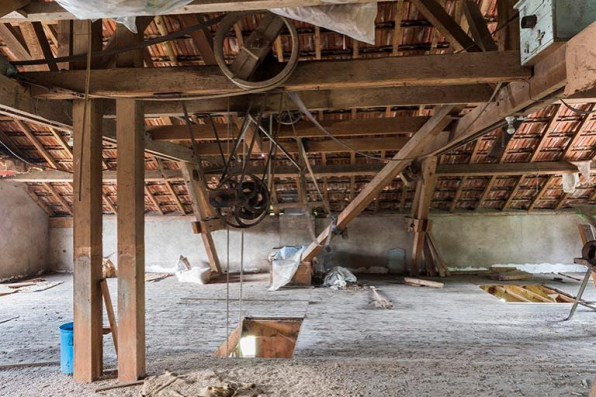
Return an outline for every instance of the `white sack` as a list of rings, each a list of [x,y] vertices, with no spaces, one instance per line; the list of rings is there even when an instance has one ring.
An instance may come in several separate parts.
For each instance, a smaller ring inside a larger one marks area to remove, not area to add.
[[[332,269],[329,272],[326,276],[324,282],[324,286],[329,287],[332,289],[343,289],[347,287],[347,283],[356,283],[357,279],[355,275],[349,270],[343,267],[337,266]]]
[[[187,283],[206,284],[208,283],[211,277],[211,268],[194,268],[189,270],[176,271],[176,276],[179,282],[183,283]]]
[[[579,173],[573,173],[571,174],[563,174],[562,177],[562,184],[564,193],[568,193],[570,194],[575,192],[575,188],[579,183]]]

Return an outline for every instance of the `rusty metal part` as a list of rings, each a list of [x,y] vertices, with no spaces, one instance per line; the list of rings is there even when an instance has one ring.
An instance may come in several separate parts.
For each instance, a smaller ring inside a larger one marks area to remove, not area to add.
[[[589,241],[583,246],[582,251],[582,258],[589,262],[591,264],[596,264],[596,240],[592,240],[590,241]]]

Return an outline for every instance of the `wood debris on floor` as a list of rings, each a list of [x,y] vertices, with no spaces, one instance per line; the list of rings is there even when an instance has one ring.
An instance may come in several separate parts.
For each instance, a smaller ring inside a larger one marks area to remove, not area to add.
[[[184,375],[180,375],[166,369],[165,374],[147,378],[143,385],[142,396],[149,397],[164,397],[168,396],[189,397],[256,397],[265,393],[253,383],[245,383],[230,379],[225,379],[223,375],[220,375],[211,370],[202,371]]]
[[[37,292],[44,291],[59,285],[63,283],[63,281],[59,281],[53,282],[47,281],[43,278],[36,278],[13,283],[0,284],[0,296],[7,295],[19,292]]]
[[[378,291],[376,287],[372,286],[370,286],[370,288],[372,292],[373,298],[373,302],[376,308],[385,309],[393,309],[393,303]]]
[[[489,274],[489,277],[494,280],[505,281],[526,280],[532,278],[532,274],[524,271],[519,270],[515,268],[503,267],[491,267],[491,270],[496,273]]]
[[[542,285],[483,285],[479,287],[489,293],[507,302],[536,303],[573,303],[576,298],[566,293],[555,288],[549,287]]]
[[[167,273],[146,273],[145,276],[145,281],[148,282],[157,282],[171,276],[173,274]]]
[[[419,287],[444,288],[444,283],[431,281],[430,280],[416,279],[418,278],[405,277],[404,280],[405,284],[410,286]]]

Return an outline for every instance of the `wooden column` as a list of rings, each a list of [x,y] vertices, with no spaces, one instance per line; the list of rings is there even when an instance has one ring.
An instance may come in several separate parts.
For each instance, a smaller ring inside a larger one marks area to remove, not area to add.
[[[100,284],[102,276],[102,110],[102,102],[98,100],[75,100],[73,104],[73,135],[74,143],[73,158],[74,178],[74,217],[73,221],[74,249],[74,297],[73,301],[74,311],[74,380],[80,382],[90,382],[100,377],[102,373],[103,358],[102,321],[102,296]],[[101,49],[101,20],[91,25],[86,21],[73,21],[73,54],[87,53],[90,33],[92,50]],[[74,68],[85,68],[86,61],[73,63]]]
[[[145,375],[145,288],[144,275],[145,271],[144,222],[144,115],[141,102],[130,99],[118,99],[116,103],[118,163],[117,173],[118,207],[117,223],[118,227],[118,338],[119,345],[118,368],[118,380],[123,383],[137,380]]]
[[[87,103],[86,120],[82,120],[85,104],[83,100],[75,100],[73,106],[74,170],[74,287],[74,380],[81,382],[90,382],[98,378],[102,373],[102,298],[100,286],[102,275],[102,121],[101,101],[91,100]]]
[[[420,190],[418,202],[413,204],[416,205],[414,245],[413,243],[412,260],[410,270],[411,275],[418,275],[422,259],[427,230],[429,224],[428,219],[432,198],[437,179],[436,169],[437,163],[437,157],[431,157],[424,160],[422,164],[422,170],[423,178],[417,189]]]
[[[199,179],[199,173],[196,165],[184,162],[180,162],[180,166],[192,203],[193,211],[196,221],[204,224],[207,220],[218,218],[214,208],[209,205],[208,200],[207,192]],[[213,238],[207,227],[202,227],[201,236],[205,250],[209,260],[212,272],[222,273],[221,267]]]

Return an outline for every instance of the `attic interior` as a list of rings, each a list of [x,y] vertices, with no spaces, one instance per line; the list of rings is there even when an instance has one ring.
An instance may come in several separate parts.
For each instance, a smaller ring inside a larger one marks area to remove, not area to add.
[[[596,396],[596,303],[596,212],[596,180],[592,171],[596,151],[596,4],[589,0],[407,0],[368,2],[353,0],[120,0],[3,0],[0,9],[0,396],[154,396]]]

